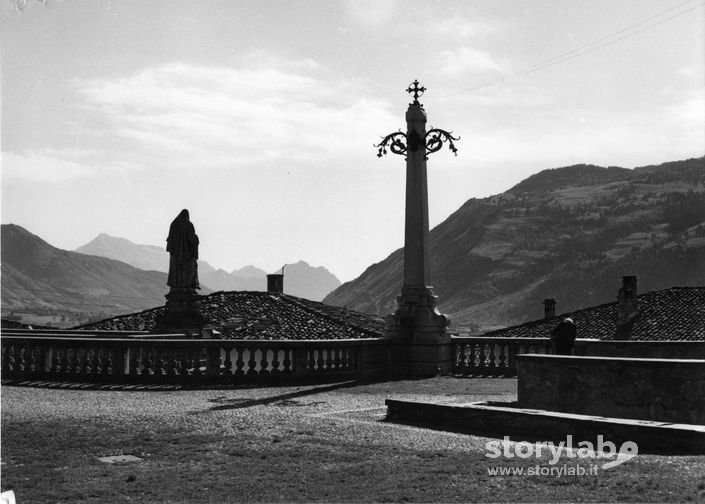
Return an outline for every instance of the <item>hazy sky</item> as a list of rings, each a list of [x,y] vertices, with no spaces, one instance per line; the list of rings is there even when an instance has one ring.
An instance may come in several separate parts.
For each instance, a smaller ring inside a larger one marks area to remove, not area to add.
[[[272,271],[301,259],[315,266],[325,266],[346,282],[403,244],[404,158],[393,154],[378,160],[373,145],[384,135],[402,128],[409,97],[403,90],[416,78],[429,89],[422,99],[431,125],[460,134],[458,158],[445,149],[429,158],[429,198],[431,226],[438,224],[470,198],[500,193],[541,169],[584,163],[630,167],[700,156],[705,153],[705,0],[441,0],[437,1],[327,0],[46,0],[0,0],[2,59],[2,223],[17,223],[59,248],[74,249],[103,232],[144,244],[164,245],[169,225],[182,208],[188,208],[201,242],[201,258],[228,271],[250,264]]]

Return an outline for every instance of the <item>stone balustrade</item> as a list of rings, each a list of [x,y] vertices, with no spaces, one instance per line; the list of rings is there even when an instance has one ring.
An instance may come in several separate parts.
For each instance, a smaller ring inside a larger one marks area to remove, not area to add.
[[[341,378],[360,378],[382,373],[389,367],[389,351],[386,341],[378,339],[301,340],[294,341],[195,339],[153,338],[77,337],[61,335],[54,336],[2,335],[2,378],[18,379],[64,380],[110,382],[197,384],[204,382],[231,383],[265,381],[272,378],[330,376]]]
[[[549,353],[550,347],[550,338],[511,338],[489,337],[465,337],[453,336],[452,340],[456,349],[455,354],[456,358],[454,368],[454,373],[464,375],[493,376],[517,376],[515,356],[519,354],[530,353]]]

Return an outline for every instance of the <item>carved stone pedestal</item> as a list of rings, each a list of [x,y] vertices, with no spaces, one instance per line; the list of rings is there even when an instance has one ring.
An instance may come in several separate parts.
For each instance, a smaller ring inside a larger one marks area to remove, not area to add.
[[[407,287],[402,288],[402,294],[397,298],[398,308],[394,314],[390,314],[386,320],[385,336],[395,342],[394,362],[400,374],[415,376],[433,376],[441,374],[447,374],[452,371],[454,355],[450,336],[447,331],[450,320],[436,309],[437,299],[431,287],[426,286],[414,287]]]
[[[195,289],[187,288],[171,288],[170,292],[166,296],[166,310],[164,316],[157,320],[156,331],[162,331],[197,330],[200,336],[200,330],[209,322],[200,311],[200,302],[201,296],[197,294]]]

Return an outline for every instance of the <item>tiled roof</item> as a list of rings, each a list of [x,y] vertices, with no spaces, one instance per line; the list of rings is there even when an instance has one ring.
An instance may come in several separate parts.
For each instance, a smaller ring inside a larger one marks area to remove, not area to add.
[[[641,313],[631,329],[630,340],[671,341],[680,340],[705,341],[705,287],[674,287],[669,289],[653,291],[638,295],[638,307]],[[488,332],[483,336],[496,337],[548,337],[553,329],[564,317],[573,318],[578,330],[578,338],[593,338],[603,340],[614,339],[618,309],[617,301],[560,315],[549,319],[542,319],[503,329]]]
[[[363,313],[332,306],[284,294],[272,294],[265,292],[252,292],[234,291],[230,292],[218,292],[201,297],[201,312],[211,322],[209,326],[219,331],[226,337],[236,339],[263,339],[268,340],[291,339],[297,340],[312,339],[376,338],[382,336],[384,323],[382,319]],[[157,318],[164,313],[164,306],[136,313],[124,315],[77,327],[76,329],[149,331],[154,329]]]

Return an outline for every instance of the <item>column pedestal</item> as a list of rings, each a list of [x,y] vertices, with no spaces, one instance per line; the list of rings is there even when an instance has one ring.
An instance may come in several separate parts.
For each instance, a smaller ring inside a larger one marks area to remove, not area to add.
[[[201,296],[197,294],[195,289],[187,288],[171,288],[170,292],[166,296],[166,310],[163,316],[157,320],[156,331],[160,332],[169,331],[189,331],[197,330],[200,336],[200,330],[209,322],[200,311],[200,302]]]
[[[450,336],[447,330],[450,320],[436,309],[437,297],[430,286],[405,286],[397,300],[399,306],[396,312],[388,316],[386,320],[385,336],[393,341],[395,365],[400,374],[414,376],[432,376],[451,373],[453,366],[454,355]]]

